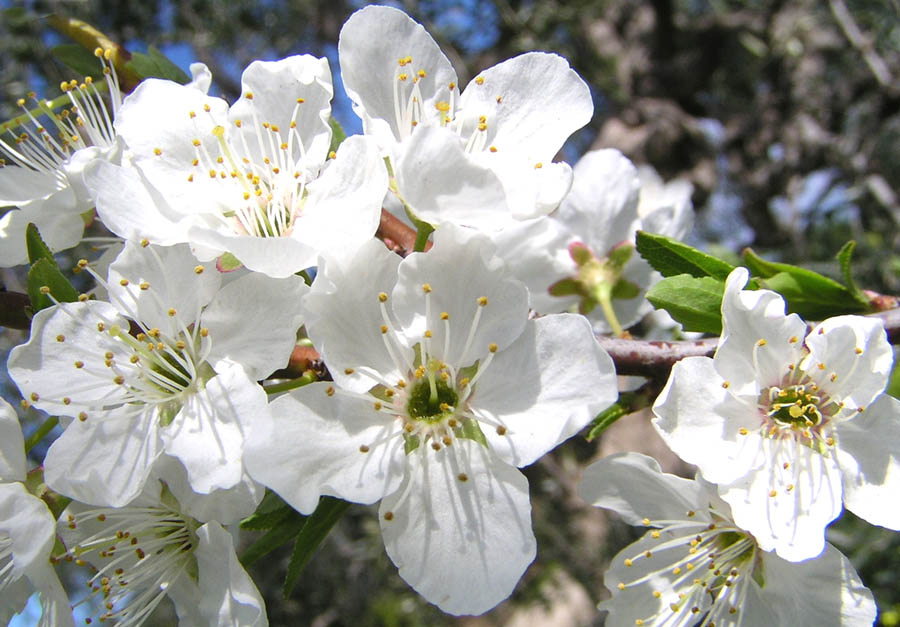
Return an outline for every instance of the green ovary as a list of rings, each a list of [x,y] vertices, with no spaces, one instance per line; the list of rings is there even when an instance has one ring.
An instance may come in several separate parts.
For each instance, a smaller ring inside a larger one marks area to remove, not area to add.
[[[452,412],[441,407],[455,408],[459,398],[457,392],[453,389],[441,378],[430,380],[426,377],[415,383],[410,393],[407,405],[407,412],[410,418],[430,422],[439,422]]]
[[[807,386],[801,385],[795,385],[782,389],[770,388],[769,393],[769,417],[783,424],[795,424],[801,427],[819,425],[822,421],[822,415],[818,406],[821,400],[819,396],[807,391]]]

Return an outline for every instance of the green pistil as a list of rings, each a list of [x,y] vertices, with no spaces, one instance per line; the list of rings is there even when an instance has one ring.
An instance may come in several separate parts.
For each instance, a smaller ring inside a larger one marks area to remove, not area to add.
[[[771,406],[770,417],[780,423],[790,425],[795,424],[803,427],[819,425],[822,421],[822,415],[819,409],[820,397],[806,391],[806,386],[796,385],[783,389],[771,399]]]
[[[440,422],[449,414],[441,406],[454,408],[459,398],[457,392],[448,385],[443,379],[434,377],[433,374],[424,380],[419,380],[412,388],[407,405],[407,413],[411,418],[432,423]]]

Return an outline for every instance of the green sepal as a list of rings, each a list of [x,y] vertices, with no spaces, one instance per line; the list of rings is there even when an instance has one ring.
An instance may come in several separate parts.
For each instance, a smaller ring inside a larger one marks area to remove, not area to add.
[[[33,314],[55,304],[49,297],[41,292],[41,288],[45,286],[49,288],[50,292],[58,302],[73,302],[78,300],[79,293],[63,275],[54,261],[43,258],[39,258],[30,268],[27,277],[27,291],[30,301]]]
[[[188,75],[155,47],[150,46],[147,54],[134,52],[125,67],[136,73],[140,79],[157,78],[171,80],[183,85],[188,83],[192,80]]]
[[[77,44],[61,44],[50,48],[51,54],[79,75],[97,77],[103,76],[103,66],[100,61],[92,52]]]
[[[633,255],[635,248],[631,243],[625,242],[614,247],[603,262],[603,265],[617,274],[621,273],[625,266]]]
[[[589,248],[580,242],[574,242],[569,247],[569,254],[575,264],[579,267],[584,265],[594,258],[593,254]]]
[[[329,119],[329,123],[332,133],[331,140],[329,148],[329,152],[336,152],[341,144],[347,137],[346,133],[340,123],[332,116]]]
[[[724,280],[735,267],[725,261],[670,238],[661,235],[638,231],[636,235],[636,247],[642,258],[665,277],[670,277],[685,274],[698,278],[707,277]]]
[[[288,598],[296,585],[303,569],[333,527],[350,507],[350,503],[333,497],[322,496],[316,509],[306,520],[297,538],[287,571],[283,588],[283,597]]]
[[[221,272],[230,272],[238,269],[243,266],[242,262],[230,252],[225,252],[218,258],[216,263],[217,269]]]
[[[786,300],[788,313],[796,313],[805,319],[821,319],[836,315],[865,312],[868,308],[868,301],[858,300],[855,294],[846,287],[834,280],[807,269],[789,264],[768,261],[760,257],[748,247],[744,252],[744,261],[753,274],[761,279],[757,280],[761,286],[781,294]]]
[[[488,444],[486,437],[483,432],[478,421],[472,418],[462,418],[460,421],[460,425],[455,432],[458,437],[472,440],[482,445],[487,448]]]
[[[24,484],[25,489],[31,494],[45,503],[55,518],[57,519],[72,500],[65,496],[55,492],[48,487],[44,481],[43,467],[39,466],[26,473]]]
[[[29,262],[33,264],[40,259],[46,259],[55,264],[55,260],[52,252],[43,240],[37,227],[34,223],[29,223],[26,228],[25,236],[26,238],[26,246]]]
[[[241,563],[246,567],[270,552],[293,540],[301,532],[307,517],[291,509],[288,514],[254,542],[243,554],[240,558]]]
[[[665,310],[688,331],[696,331],[719,335],[722,329],[721,314],[721,303],[725,282],[711,277],[694,277],[686,274],[665,278],[654,285],[647,293],[647,298],[656,308]]]
[[[620,278],[614,285],[611,291],[611,299],[630,299],[635,298],[640,295],[640,287],[633,283],[622,278]]]
[[[578,312],[582,315],[588,315],[595,309],[597,305],[597,301],[589,297],[585,297],[578,303]]]
[[[552,284],[548,289],[548,293],[552,296],[562,297],[563,296],[579,295],[581,293],[580,284],[573,278],[569,277],[560,280]]]
[[[420,444],[420,440],[418,436],[409,434],[404,432],[403,434],[404,444],[404,451],[406,455],[408,455],[418,448]]]

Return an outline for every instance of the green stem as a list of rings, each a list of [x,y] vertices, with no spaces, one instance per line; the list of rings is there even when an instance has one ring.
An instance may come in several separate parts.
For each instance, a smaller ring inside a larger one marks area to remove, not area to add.
[[[25,441],[25,452],[27,453],[36,445],[58,424],[59,420],[57,416],[51,416],[46,419],[30,437]]]
[[[285,392],[304,386],[316,381],[317,379],[316,375],[313,372],[309,371],[302,376],[296,379],[277,384],[273,384],[268,386],[263,386],[266,393],[269,395]]]
[[[605,317],[615,336],[619,337],[623,337],[623,329],[616,316],[612,302],[612,287],[607,281],[595,287],[593,296],[596,301],[601,307]]]
[[[417,233],[414,245],[414,252],[424,252],[429,236],[435,229],[429,224],[420,220],[417,225]]]

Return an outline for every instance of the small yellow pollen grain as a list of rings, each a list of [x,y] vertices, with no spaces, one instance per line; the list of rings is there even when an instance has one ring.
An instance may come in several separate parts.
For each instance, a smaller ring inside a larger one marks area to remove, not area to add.
[[[380,292],[378,295],[378,300],[382,303],[387,301],[388,299],[388,295],[384,292]]]
[[[381,325],[380,329],[382,334],[386,334],[388,332],[388,328],[387,325]]]
[[[63,396],[62,401],[64,405],[68,405],[71,403],[71,399],[68,397],[64,397]]]
[[[498,345],[494,343],[490,343],[488,347],[489,352],[493,353],[497,352],[498,348]]]
[[[431,285],[429,283],[425,283],[422,285],[422,289],[424,293],[429,293],[433,290],[432,289]]]
[[[425,338],[429,338],[429,339],[433,337],[433,334],[431,330],[425,330],[424,335]]]
[[[59,342],[64,342],[65,340],[65,336],[61,334],[60,334],[56,336],[56,341]]]
[[[678,575],[681,574],[682,570],[680,567],[675,567],[672,572],[674,575]]]
[[[835,442],[835,439],[832,437],[828,437],[825,441],[828,446],[834,446]]]
[[[534,167],[534,169],[541,169],[543,166],[542,162],[537,162]]]
[[[389,521],[393,520],[394,516],[393,512],[389,511],[385,512],[383,516],[384,520]]]
[[[378,401],[376,401],[373,403],[373,407],[375,411],[380,411],[382,408],[382,403]]]
[[[208,328],[203,327],[202,329],[201,327],[200,333],[201,337],[205,337],[204,338],[208,336],[209,332]]]
[[[440,319],[443,320],[449,320],[449,313],[447,312],[442,312],[440,315]]]
[[[825,364],[823,363],[819,363],[817,366],[819,370],[825,370]]]
[[[156,147],[153,151],[156,156],[160,156],[162,154],[162,150],[160,148]]]
[[[114,382],[119,385],[122,385],[124,382],[124,377],[120,375],[119,375],[114,378]]]
[[[433,441],[431,444],[431,448],[436,451],[437,451],[441,450],[442,446],[438,443]]]
[[[50,293],[50,288],[47,286],[41,286],[39,290],[41,292],[40,293],[45,295]]]
[[[631,567],[633,564],[633,560],[629,558],[626,558],[624,561],[624,565],[627,567]]]
[[[492,144],[489,148],[489,151],[493,153],[496,153],[497,151],[497,147],[493,145]]]
[[[483,85],[484,83],[484,78],[480,76],[475,78],[475,83],[478,85]]]
[[[488,299],[486,296],[482,296],[477,299],[477,301],[478,305],[483,307],[487,305],[488,303]]]
[[[766,345],[767,343],[767,341],[766,340],[761,338],[757,342],[757,346],[761,347]]]
[[[721,385],[722,388],[727,389],[730,387],[730,383],[728,381],[724,381]]]
[[[625,590],[626,589],[626,585],[622,582],[621,582],[617,584],[617,588],[621,591]]]
[[[365,453],[369,452],[370,449],[369,446],[365,445],[360,445],[359,450],[361,453]]]
[[[739,430],[740,435],[746,435],[748,434],[748,430],[747,429],[742,427]]]
[[[865,411],[865,408],[861,406],[862,407],[858,407],[856,411],[861,414],[862,413]]]
[[[507,428],[501,425],[496,427],[496,433],[501,436],[507,434]]]
[[[194,269],[194,273],[199,275],[203,273],[205,269],[203,265],[196,265]]]
[[[335,388],[332,386],[330,386],[326,388],[326,395],[330,397],[334,396],[335,392]]]
[[[855,353],[858,355],[862,354],[863,353],[863,349],[859,347],[856,347],[855,349]]]
[[[167,312],[168,316],[173,317],[176,315],[176,311],[174,308],[170,308]]]
[[[76,368],[80,369],[84,367],[84,362],[80,360],[76,361],[75,360],[74,364]]]
[[[789,339],[789,343],[795,343],[799,341],[799,339],[797,336],[793,336]]]
[[[457,477],[460,482],[464,482],[468,481],[468,476],[464,473],[459,473]]]
[[[776,490],[772,490],[769,492],[769,496],[773,498],[777,496],[777,492]]]

